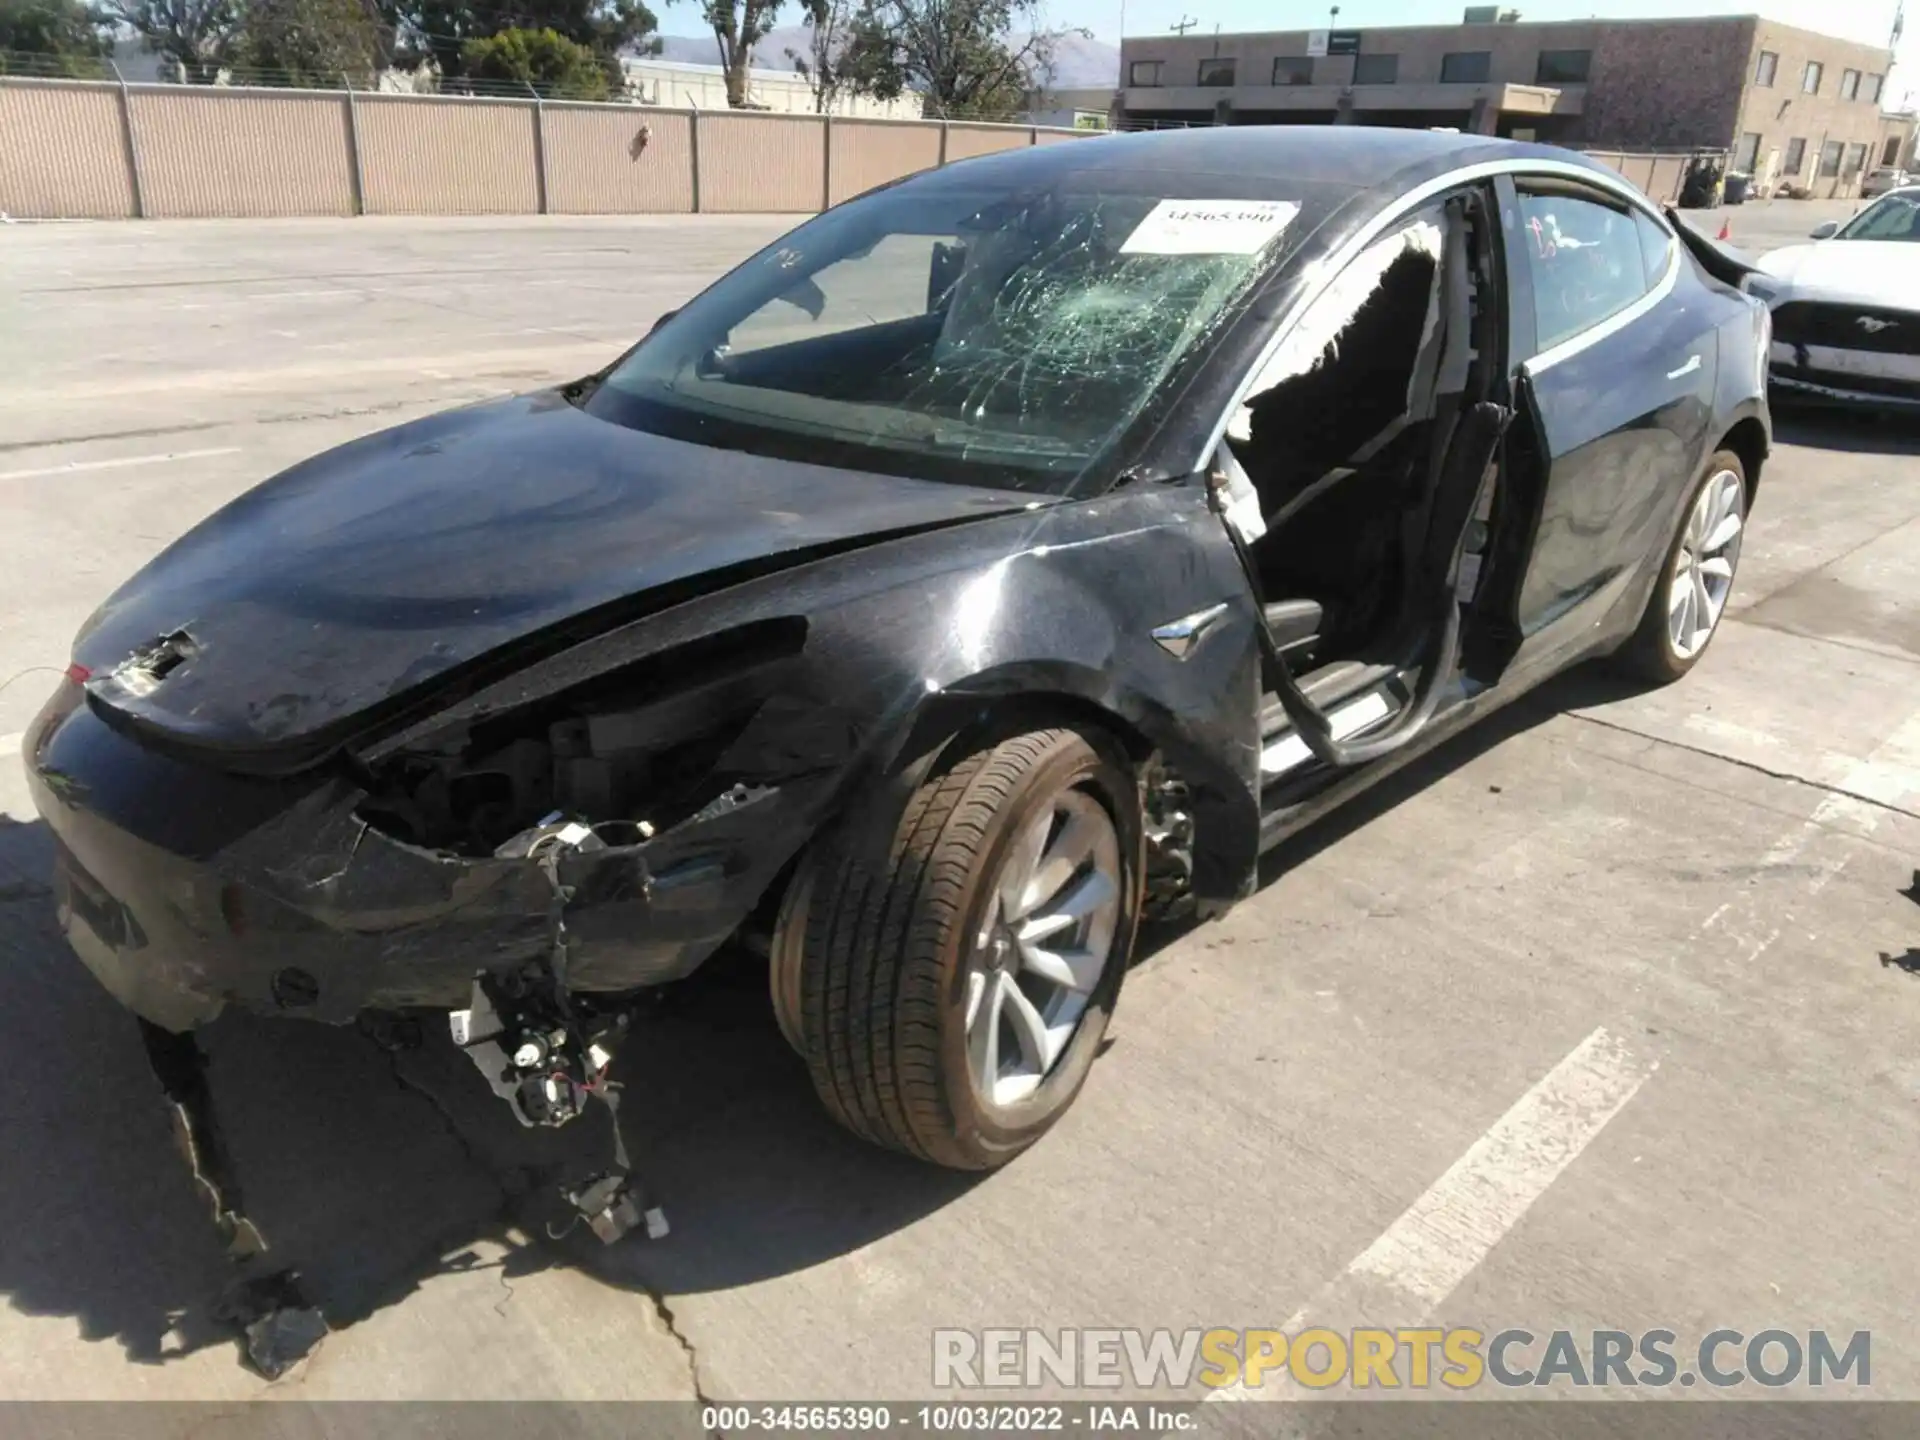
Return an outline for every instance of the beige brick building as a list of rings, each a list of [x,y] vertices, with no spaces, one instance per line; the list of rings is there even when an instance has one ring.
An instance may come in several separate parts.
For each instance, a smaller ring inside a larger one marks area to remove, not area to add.
[[[1762,187],[1796,185],[1821,195],[1852,193],[1861,177],[1894,149],[1902,161],[1911,155],[1911,124],[1883,123],[1881,109],[1890,51],[1745,16],[1657,20],[1501,21],[1490,7],[1469,12],[1461,25],[1126,38],[1116,108],[1123,123],[1358,123],[1439,126],[1609,150],[1725,149]]]

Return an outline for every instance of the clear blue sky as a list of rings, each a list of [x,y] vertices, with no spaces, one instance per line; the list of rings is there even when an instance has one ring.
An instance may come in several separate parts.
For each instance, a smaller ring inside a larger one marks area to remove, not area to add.
[[[1126,35],[1163,33],[1185,17],[1199,21],[1192,33],[1259,31],[1317,28],[1328,26],[1328,5],[1290,0],[1114,0],[1043,0],[1048,24],[1083,27],[1110,44],[1120,38],[1123,12]],[[1572,0],[1508,0],[1525,20],[1563,20],[1579,18],[1761,13],[1779,22],[1871,43],[1886,44],[1892,25],[1896,0],[1765,0],[1721,4],[1706,0]],[[1338,24],[1343,27],[1458,22],[1467,0],[1342,0]],[[1895,95],[1915,84],[1920,60],[1920,0],[1915,0],[1898,56],[1902,72]]]

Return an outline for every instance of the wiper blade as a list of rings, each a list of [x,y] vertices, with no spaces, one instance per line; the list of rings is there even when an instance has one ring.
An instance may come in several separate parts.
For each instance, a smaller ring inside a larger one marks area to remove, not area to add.
[[[963,452],[987,456],[1012,456],[1040,461],[1079,458],[1082,452],[1070,443],[1048,438],[973,432],[942,431],[925,438],[922,443],[935,450],[945,452]]]

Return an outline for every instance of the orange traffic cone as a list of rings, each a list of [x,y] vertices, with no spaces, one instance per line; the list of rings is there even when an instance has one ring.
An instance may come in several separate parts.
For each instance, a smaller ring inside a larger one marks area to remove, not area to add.
[[[1730,230],[1730,222],[1724,218],[1716,239],[1720,241],[1728,241],[1731,239]]]

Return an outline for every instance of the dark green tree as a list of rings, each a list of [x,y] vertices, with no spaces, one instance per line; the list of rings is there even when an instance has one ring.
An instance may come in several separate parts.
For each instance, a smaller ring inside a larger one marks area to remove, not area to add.
[[[747,69],[753,65],[753,48],[764,39],[780,15],[781,0],[701,0],[701,13],[720,48],[720,69],[726,73],[726,102],[734,109],[754,109],[753,102],[747,95]]]
[[[372,86],[384,62],[385,42],[381,21],[365,0],[249,0],[230,56],[237,80],[252,84],[276,84],[314,88],[336,87],[344,81],[364,89]]]
[[[609,98],[608,74],[600,57],[590,48],[549,29],[533,30],[516,28],[505,30],[487,38],[467,41],[463,48],[464,77],[470,81],[488,81],[531,87],[547,98],[603,101]]]
[[[243,12],[241,0],[103,0],[97,13],[104,22],[133,30],[144,38],[149,50],[175,61],[187,83],[211,84],[228,61],[240,31]]]
[[[842,81],[885,100],[913,90],[924,97],[924,113],[931,118],[1007,120],[1021,113],[1028,89],[1044,84],[1051,73],[1056,41],[1068,31],[1040,29],[1041,0],[864,0],[840,64]]]
[[[624,84],[618,57],[623,53],[657,53],[656,16],[643,0],[472,0],[376,0],[396,38],[395,62],[406,66],[430,61],[454,90],[467,72],[465,48],[469,41],[486,39],[510,27],[532,31],[549,30],[594,52],[612,89]]]
[[[89,78],[106,72],[101,58],[109,48],[91,13],[75,0],[0,0],[0,72],[7,70],[6,54],[11,51],[32,57],[27,67],[30,73]]]
[[[714,33],[719,48],[729,106],[733,108],[750,108],[748,74],[754,48],[774,26],[782,0],[701,0],[702,15]]]

